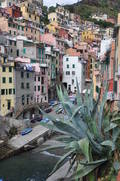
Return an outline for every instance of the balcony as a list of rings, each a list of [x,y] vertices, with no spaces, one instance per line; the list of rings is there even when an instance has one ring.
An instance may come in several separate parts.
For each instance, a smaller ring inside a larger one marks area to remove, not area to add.
[[[114,97],[113,92],[108,92],[107,95],[107,100],[113,101],[114,99]]]
[[[40,68],[48,68],[48,64],[46,63],[41,63],[40,66]]]

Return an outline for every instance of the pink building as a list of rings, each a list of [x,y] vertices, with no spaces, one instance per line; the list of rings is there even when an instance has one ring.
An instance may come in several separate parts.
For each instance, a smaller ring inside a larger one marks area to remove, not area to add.
[[[38,63],[35,63],[31,65],[33,66],[35,71],[34,84],[34,102],[38,103],[47,102],[48,102],[48,77],[46,67],[45,68],[43,64],[43,66]]]

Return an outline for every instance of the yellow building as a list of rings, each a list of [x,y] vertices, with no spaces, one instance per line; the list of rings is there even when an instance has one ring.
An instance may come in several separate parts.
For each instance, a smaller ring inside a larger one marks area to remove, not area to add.
[[[82,41],[88,41],[86,40],[93,41],[94,41],[95,37],[95,36],[92,31],[88,31],[90,30],[86,31],[83,31],[82,34]]]
[[[14,62],[8,62],[7,58],[2,56],[0,58],[0,115],[4,116],[8,113],[14,108],[15,104],[15,89],[14,72]]]
[[[94,91],[94,96],[93,96],[95,100],[97,99],[99,92],[99,90],[101,86],[101,73],[99,69],[100,68],[95,68],[95,67],[94,65],[93,72],[93,91],[94,89],[93,93]]]
[[[58,27],[58,23],[57,22],[53,22],[47,25],[47,29],[49,30],[49,33],[55,34],[57,31],[56,27],[57,28]]]
[[[40,24],[41,18],[41,14],[40,9],[38,9],[37,10],[36,5],[33,4],[32,1],[28,0],[30,1],[25,1],[20,4],[21,9],[23,18],[30,21],[34,22],[38,24]]]

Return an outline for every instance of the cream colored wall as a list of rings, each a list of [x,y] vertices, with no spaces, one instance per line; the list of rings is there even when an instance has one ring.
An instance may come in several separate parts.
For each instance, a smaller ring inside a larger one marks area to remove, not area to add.
[[[4,17],[0,17],[0,28],[3,32],[4,31],[8,32],[8,20]]]
[[[24,5],[24,3],[21,7],[22,14],[24,18],[24,19],[29,20],[30,20],[39,24],[40,22],[40,18],[36,13],[35,11],[35,14],[31,14],[28,12],[27,11],[27,5]],[[31,17],[28,16],[31,15]],[[36,20],[35,18],[36,15]]]
[[[12,67],[12,72],[9,72],[9,67],[6,67],[6,72],[2,72],[2,66],[0,66],[0,76],[1,74],[0,79],[0,89],[4,89],[6,90],[7,88],[8,92],[8,95],[6,95],[6,91],[5,90],[5,95],[1,95],[1,108],[0,106],[1,111],[0,111],[2,116],[6,115],[9,111],[7,108],[7,100],[10,100],[11,102],[11,108],[14,108],[15,104],[15,95],[13,95],[13,89],[15,89],[14,73],[14,68],[13,70],[14,64],[15,63],[11,63],[10,67],[11,65]],[[2,83],[2,77],[5,77],[6,79],[6,83]],[[9,83],[9,77],[12,77],[12,83]],[[12,89],[12,93],[10,96],[9,93],[9,89]]]
[[[57,22],[57,14],[55,13],[50,13],[49,15],[48,13],[48,18],[50,22]],[[55,20],[54,21],[54,19],[55,19]]]

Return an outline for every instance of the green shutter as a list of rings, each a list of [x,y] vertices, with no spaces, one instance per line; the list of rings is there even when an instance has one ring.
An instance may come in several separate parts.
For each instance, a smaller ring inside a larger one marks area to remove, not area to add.
[[[26,48],[23,48],[23,54],[26,54]]]
[[[100,87],[96,86],[96,92],[99,93],[99,88]]]

